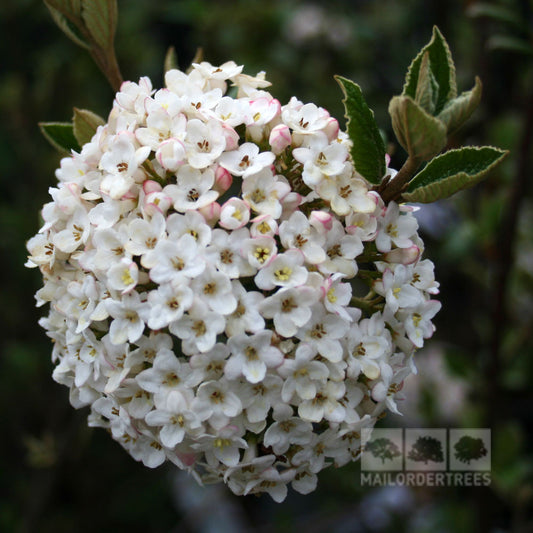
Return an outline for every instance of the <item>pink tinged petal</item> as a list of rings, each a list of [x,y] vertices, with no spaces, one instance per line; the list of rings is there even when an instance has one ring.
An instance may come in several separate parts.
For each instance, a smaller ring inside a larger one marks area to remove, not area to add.
[[[222,123],[222,127],[223,133],[225,140],[226,145],[225,150],[228,151],[232,151],[238,148],[239,139],[239,134],[230,125],[226,123]]]
[[[234,197],[226,201],[221,208],[219,224],[223,228],[231,230],[238,229],[246,225],[250,218],[250,209],[244,201]]]
[[[186,161],[187,156],[186,155],[185,148],[182,142],[176,139],[169,139],[161,143],[156,152],[156,158],[163,168],[172,172],[177,171]]]
[[[198,211],[204,218],[206,223],[212,227],[218,222],[220,218],[221,208],[220,204],[214,201],[207,205],[206,205],[198,209]]]
[[[389,252],[384,254],[384,260],[390,263],[400,263],[404,265],[409,265],[417,262],[420,256],[421,252],[420,247],[413,245],[407,248],[397,248]]]
[[[335,118],[331,117],[327,120],[326,126],[322,130],[327,136],[329,142],[333,142],[338,136],[340,128],[338,122]]]
[[[143,189],[144,193],[148,195],[148,194],[156,192],[161,192],[162,190],[162,186],[157,182],[153,180],[145,180],[143,183]]]
[[[322,211],[312,211],[309,217],[309,221],[312,226],[318,229],[319,232],[323,234],[331,230],[333,225],[333,216],[329,213]]]
[[[279,154],[287,147],[292,143],[290,128],[285,124],[279,124],[273,128],[270,134],[269,139],[269,143],[275,155]]]
[[[215,183],[213,188],[220,194],[222,194],[230,188],[232,184],[233,179],[232,175],[228,171],[228,170],[223,167],[218,165],[215,172]]]

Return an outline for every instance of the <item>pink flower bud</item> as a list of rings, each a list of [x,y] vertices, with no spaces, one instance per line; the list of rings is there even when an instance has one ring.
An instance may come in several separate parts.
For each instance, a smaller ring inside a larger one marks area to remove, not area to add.
[[[213,189],[217,191],[220,194],[222,194],[229,189],[232,184],[233,177],[224,167],[218,166],[215,172],[215,183]]]
[[[212,203],[197,210],[204,218],[207,224],[212,227],[217,223],[220,218],[221,208],[220,204],[216,202],[212,202]]]
[[[333,221],[333,216],[329,213],[322,211],[312,211],[309,218],[310,224],[314,226],[320,233],[324,233],[332,229]]]
[[[224,136],[226,142],[226,146],[225,150],[228,151],[237,150],[239,143],[239,135],[232,127],[225,123],[222,123],[222,125]]]
[[[279,124],[273,128],[270,134],[269,140],[272,150],[275,154],[280,154],[286,147],[290,145],[292,141],[291,136],[290,130],[288,126],[284,124]]]
[[[385,253],[383,257],[387,262],[392,263],[400,263],[404,265],[408,265],[414,263],[419,259],[421,252],[419,246],[413,245],[408,248],[397,248],[389,252]]]
[[[340,130],[338,121],[335,118],[331,117],[330,118],[327,123],[323,130],[327,137],[329,142],[331,142],[337,138]]]
[[[146,195],[147,195],[154,192],[161,192],[162,190],[162,186],[157,182],[153,180],[145,180],[143,183],[143,190]]]

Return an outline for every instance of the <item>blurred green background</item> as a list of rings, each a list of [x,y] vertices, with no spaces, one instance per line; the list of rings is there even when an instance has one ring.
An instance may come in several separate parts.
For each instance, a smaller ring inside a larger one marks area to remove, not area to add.
[[[186,69],[200,45],[211,64],[234,60],[250,74],[266,69],[272,92],[283,104],[294,94],[305,102],[315,102],[342,119],[341,93],[332,75],[340,74],[359,83],[382,128],[389,135],[393,166],[401,166],[405,155],[394,144],[387,112],[388,99],[401,91],[405,70],[418,50],[430,39],[432,25],[437,24],[450,44],[456,62],[459,90],[469,90],[478,74],[484,83],[483,104],[450,144],[492,144],[512,151],[506,162],[478,187],[420,211],[426,255],[435,262],[443,309],[436,318],[437,333],[416,358],[420,376],[408,380],[402,417],[389,414],[380,427],[486,427],[492,429],[492,483],[490,487],[361,487],[359,464],[323,471],[317,491],[307,497],[293,493],[279,506],[267,496],[236,498],[222,486],[201,489],[170,466],[150,470],[133,461],[104,431],[86,427],[87,410],[76,411],[68,404],[68,391],[51,380],[50,343],[36,322],[44,311],[35,309],[33,295],[40,286],[39,271],[25,269],[25,242],[39,229],[38,211],[47,200],[59,157],[38,132],[38,121],[70,121],[73,106],[90,109],[106,117],[114,95],[88,55],[68,40],[54,24],[40,0],[3,0],[0,4],[0,185],[1,268],[0,405],[0,531],[32,532],[109,531],[190,532],[287,532],[301,529],[307,532],[533,532],[533,210],[531,181],[533,177],[533,2],[526,0],[493,0],[489,5],[467,0],[331,0],[324,2],[293,0],[197,0],[119,1],[119,26],[115,45],[125,80],[150,75],[155,87],[161,87],[166,47],[176,46],[180,67]]]

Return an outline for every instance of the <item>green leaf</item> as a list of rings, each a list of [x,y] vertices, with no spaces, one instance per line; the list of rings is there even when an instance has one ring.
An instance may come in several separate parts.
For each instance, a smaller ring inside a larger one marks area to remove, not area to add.
[[[425,168],[414,177],[409,184],[406,192],[402,194],[403,199],[410,202],[428,203],[451,196],[459,191],[473,186],[483,179],[485,175],[503,160],[509,152],[496,148],[487,146],[485,147],[467,147],[449,151],[437,157],[428,163]]]
[[[452,133],[456,130],[470,117],[477,107],[481,99],[482,87],[481,81],[477,76],[475,80],[475,85],[473,89],[464,93],[447,103],[443,110],[439,114],[437,118],[443,122],[447,127],[448,134]]]
[[[90,141],[96,132],[98,126],[106,124],[103,118],[88,110],[74,108],[73,125],[73,133],[79,145],[82,146]]]
[[[396,96],[391,99],[389,106],[389,112],[391,116],[393,129],[399,142],[408,153],[411,158],[423,161],[429,160],[441,151],[447,143],[446,128],[445,124],[425,111],[409,96]]]
[[[430,114],[433,115],[436,105],[436,101],[438,93],[438,86],[431,69],[429,54],[427,50],[423,56],[420,66],[418,82],[416,87],[415,102],[421,106],[426,111]]]
[[[52,2],[52,0],[45,0],[45,4],[49,10],[54,21],[65,34],[74,42],[78,45],[89,50],[90,45],[83,37],[75,24],[70,21],[64,13],[69,13],[66,7],[61,10],[55,7],[56,5],[67,4],[70,2]]]
[[[172,47],[169,47],[165,56],[164,65],[164,72],[175,69],[178,69],[178,63],[176,50],[174,46],[170,46]]]
[[[113,43],[117,24],[118,10],[116,0],[82,0],[82,17],[88,30],[92,36],[96,44],[105,50],[109,50],[113,48]]]
[[[81,0],[44,0],[47,7],[51,7],[55,9],[64,15],[79,18],[81,14]]]
[[[74,135],[73,128],[73,123],[46,122],[48,123],[39,123],[40,129],[46,139],[60,152],[70,154],[71,150],[80,151],[80,147]]]
[[[456,97],[457,93],[455,68],[449,47],[446,41],[436,26],[433,29],[432,40],[422,49],[412,62],[408,70],[402,95],[406,95],[416,100],[417,90],[420,80],[422,61],[427,51],[429,58],[430,70],[436,82],[438,89],[435,102],[435,112],[439,113],[448,101]]]
[[[336,79],[344,93],[343,102],[345,106],[347,122],[347,132],[352,143],[351,156],[357,171],[372,184],[379,184],[386,173],[385,146],[372,111],[365,102],[360,87],[352,81],[337,75]]]

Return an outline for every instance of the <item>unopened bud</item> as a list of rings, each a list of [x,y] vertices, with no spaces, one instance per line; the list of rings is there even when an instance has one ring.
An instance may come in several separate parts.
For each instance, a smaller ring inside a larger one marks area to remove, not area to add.
[[[232,184],[233,179],[231,174],[223,166],[218,166],[215,172],[215,183],[213,189],[220,194],[222,194],[229,189]]]
[[[203,216],[207,224],[212,227],[220,220],[221,206],[216,202],[212,202],[212,203],[199,209],[198,208],[199,213]]]
[[[421,252],[419,246],[413,245],[407,248],[397,248],[389,252],[385,253],[383,257],[387,262],[392,263],[399,263],[404,265],[408,265],[414,263],[419,259]]]
[[[269,139],[269,143],[272,149],[275,154],[280,154],[285,148],[291,144],[292,140],[290,130],[288,126],[284,124],[279,124],[273,128],[270,134]]]

